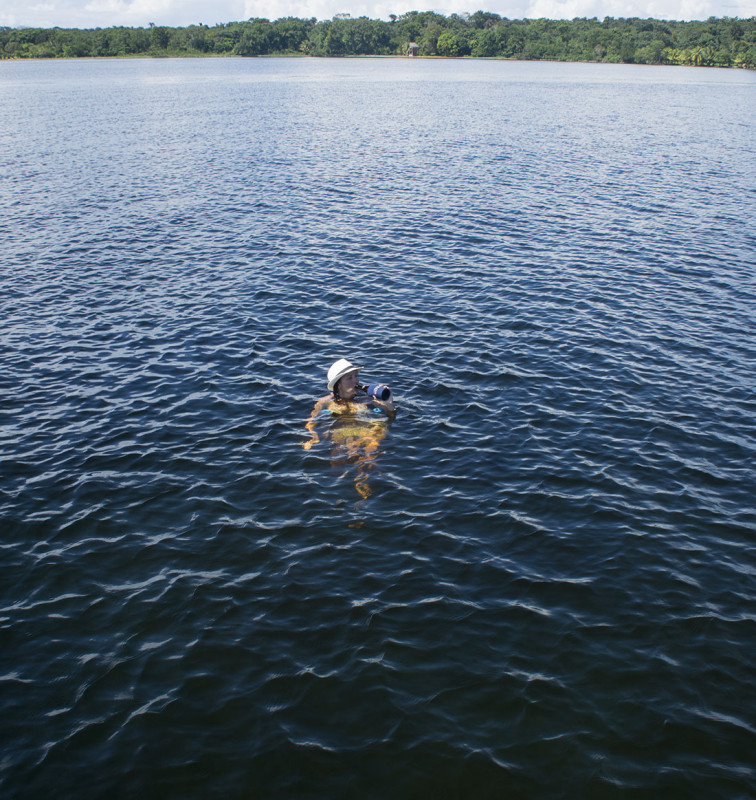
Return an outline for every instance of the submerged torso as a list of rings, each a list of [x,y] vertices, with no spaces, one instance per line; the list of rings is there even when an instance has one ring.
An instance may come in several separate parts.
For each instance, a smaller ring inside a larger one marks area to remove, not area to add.
[[[333,400],[323,409],[323,413],[330,414],[342,418],[352,417],[356,420],[362,420],[374,422],[380,419],[385,419],[385,415],[381,409],[373,405],[368,401],[355,401]]]

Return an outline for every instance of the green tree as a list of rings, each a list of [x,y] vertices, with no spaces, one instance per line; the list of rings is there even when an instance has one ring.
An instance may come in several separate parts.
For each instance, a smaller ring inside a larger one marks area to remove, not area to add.
[[[151,47],[156,50],[165,50],[169,44],[171,33],[167,27],[163,26],[155,26],[154,23],[150,23],[150,33]]]
[[[275,44],[276,34],[268,19],[251,19],[244,25],[233,51],[236,55],[249,56],[255,56],[264,55],[276,50]]]
[[[490,12],[477,11],[471,15],[456,14],[446,17],[434,12],[411,11],[385,22],[364,17],[323,21],[287,17],[271,22],[265,18],[220,24],[210,28],[204,25],[172,28],[150,24],[149,28],[115,27],[89,30],[28,28],[22,29],[0,28],[0,58],[111,56],[154,54],[203,53],[250,55],[304,52],[318,56],[405,53],[409,41],[418,42],[422,55],[501,57],[699,65],[756,68],[756,18],[743,19],[717,18],[686,22],[633,18],[578,18],[571,20],[510,20]]]
[[[449,31],[445,31],[438,36],[436,45],[436,49],[439,55],[450,57],[455,57],[460,55],[459,43],[455,34]]]
[[[662,63],[664,48],[664,43],[657,39],[649,44],[639,48],[635,52],[635,59],[636,63],[649,64],[658,64]]]

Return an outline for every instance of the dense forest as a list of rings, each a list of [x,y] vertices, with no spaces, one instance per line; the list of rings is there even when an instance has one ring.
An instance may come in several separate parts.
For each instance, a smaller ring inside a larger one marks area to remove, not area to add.
[[[198,25],[176,28],[152,25],[147,28],[118,27],[89,29],[0,28],[0,58],[21,58],[224,55],[251,56],[298,54],[317,56],[406,55],[411,42],[417,45],[418,56],[491,57],[530,60],[586,61],[756,68],[756,19],[720,18],[687,22],[632,18],[578,18],[571,20],[526,19],[511,20],[490,12],[445,16],[436,13],[414,11],[382,21],[342,14],[328,21],[287,17],[275,20],[255,19],[212,26]]]

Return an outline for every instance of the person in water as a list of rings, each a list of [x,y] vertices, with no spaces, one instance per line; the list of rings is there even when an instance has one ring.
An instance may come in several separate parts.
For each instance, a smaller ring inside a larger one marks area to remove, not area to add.
[[[321,398],[316,402],[306,427],[316,440],[305,443],[306,450],[318,440],[315,431],[316,420],[322,411],[326,410],[335,415],[342,415],[346,414],[360,417],[369,412],[380,411],[390,420],[396,416],[396,411],[391,393],[385,401],[367,393],[367,388],[359,383],[359,373],[362,367],[353,364],[348,360],[343,358],[336,361],[329,369],[327,375],[327,385],[331,393]]]
[[[331,393],[317,400],[305,426],[311,437],[302,444],[307,451],[320,440],[317,430],[318,422],[324,412],[333,419],[333,424],[326,426],[325,437],[332,444],[331,463],[334,468],[347,468],[353,472],[355,487],[361,498],[365,501],[372,493],[367,481],[379,451],[379,447],[387,432],[386,420],[392,420],[397,413],[389,390],[387,399],[382,400],[368,393],[367,388],[359,384],[359,372],[362,366],[356,366],[346,359],[338,359],[328,371],[327,384]]]

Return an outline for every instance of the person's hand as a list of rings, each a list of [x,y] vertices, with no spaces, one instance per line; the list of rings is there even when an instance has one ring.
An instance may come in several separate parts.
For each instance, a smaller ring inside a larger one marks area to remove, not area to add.
[[[373,403],[384,411],[389,417],[393,418],[396,414],[395,407],[393,401],[393,393],[387,401],[382,401],[375,399],[372,400]]]

